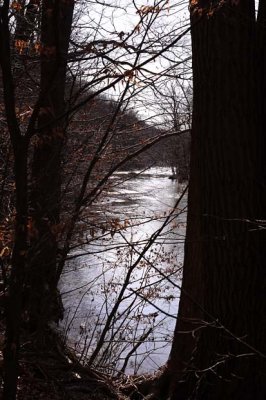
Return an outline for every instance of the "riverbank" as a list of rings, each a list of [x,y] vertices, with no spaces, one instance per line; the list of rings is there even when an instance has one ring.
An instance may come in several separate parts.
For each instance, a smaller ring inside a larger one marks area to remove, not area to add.
[[[31,337],[22,333],[21,349],[20,353],[18,387],[17,400],[130,400],[145,399],[148,392],[153,390],[154,382],[158,380],[159,375],[134,376],[124,376],[118,379],[114,379],[111,375],[105,374],[94,369],[83,365],[79,362],[76,356],[66,345],[58,333],[48,329],[43,337],[37,341],[33,334]],[[3,366],[4,324],[1,320],[0,345],[0,356],[1,392],[3,388]]]
[[[82,400],[94,400],[98,399],[107,400],[126,400],[127,398],[120,390],[118,384],[108,376],[86,367],[80,364],[76,357],[62,341],[58,334],[49,329],[42,338],[37,341],[33,334],[31,337],[22,333],[21,347],[19,365],[18,391],[17,396],[18,400]],[[1,340],[1,349],[0,368],[2,380],[1,385],[1,391],[3,388],[3,349],[4,341]],[[4,334],[3,330],[4,326],[3,321],[1,324],[1,337],[2,339]]]

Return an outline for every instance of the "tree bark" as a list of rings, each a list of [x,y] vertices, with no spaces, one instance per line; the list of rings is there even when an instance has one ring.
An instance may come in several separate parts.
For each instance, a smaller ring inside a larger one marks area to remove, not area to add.
[[[258,101],[256,85],[255,50],[255,13],[253,1],[228,2],[214,6],[212,2],[203,0],[191,3],[193,71],[194,92],[192,133],[191,172],[189,191],[187,235],[185,250],[184,273],[178,318],[169,365],[169,370],[172,377],[172,399],[261,399],[266,397],[266,388],[263,381],[265,345],[263,338],[265,334],[265,323],[261,327],[265,311],[265,262],[257,255],[263,237],[256,221],[261,215],[259,203],[258,172],[259,168],[258,113]]]
[[[8,2],[0,7],[0,63],[2,71],[4,101],[6,118],[14,156],[14,175],[16,195],[15,196],[16,218],[15,222],[14,245],[12,250],[11,271],[9,278],[8,296],[6,299],[6,324],[4,358],[4,389],[3,396],[4,400],[15,400],[16,398],[18,371],[18,362],[20,343],[20,334],[22,307],[22,303],[24,291],[25,275],[28,245],[27,240],[28,207],[27,198],[27,160],[28,142],[26,138],[22,136],[20,130],[16,115],[15,98],[10,51],[9,12]]]
[[[40,109],[38,123],[38,141],[35,148],[32,166],[32,180],[31,201],[33,230],[31,260],[29,276],[30,297],[29,301],[30,309],[30,321],[31,329],[41,332],[48,322],[62,318],[62,310],[57,289],[56,268],[58,244],[54,228],[60,223],[61,181],[61,153],[65,138],[65,120],[62,116],[65,110],[65,104],[64,100],[67,64],[67,57],[71,31],[74,6],[74,1],[60,1],[44,0],[42,6],[41,37],[41,73],[40,96]]]
[[[27,239],[27,176],[27,142],[22,138],[17,140],[14,147],[15,163],[14,171],[16,188],[16,199],[15,203],[16,209],[16,218],[14,240],[14,246],[12,252],[12,263],[11,274],[9,280],[9,285],[8,296],[6,306],[6,330],[5,334],[6,340],[4,352],[4,391],[3,396],[4,400],[15,400],[16,396],[18,372],[18,367],[20,343],[20,333],[24,290],[27,253],[28,246]]]

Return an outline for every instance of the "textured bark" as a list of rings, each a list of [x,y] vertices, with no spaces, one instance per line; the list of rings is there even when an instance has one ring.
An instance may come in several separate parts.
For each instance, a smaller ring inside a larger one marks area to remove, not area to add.
[[[2,73],[5,113],[14,156],[14,177],[16,189],[15,202],[16,212],[16,216],[14,238],[14,245],[12,250],[11,271],[9,279],[8,297],[6,299],[6,326],[4,356],[4,385],[3,398],[6,400],[16,400],[16,395],[18,372],[18,359],[20,344],[20,332],[23,292],[24,288],[27,252],[27,156],[28,142],[21,134],[16,115],[14,87],[11,65],[9,24],[8,5],[4,4],[0,9],[0,62]]]
[[[16,140],[14,145],[15,161],[15,166],[14,170],[16,189],[16,199],[15,203],[16,209],[16,218],[14,247],[12,253],[12,265],[11,274],[9,280],[9,287],[6,308],[6,330],[5,334],[6,340],[4,352],[4,389],[3,398],[6,400],[16,400],[18,369],[18,361],[20,345],[20,331],[21,323],[22,305],[24,290],[27,251],[27,143],[21,138]]]
[[[264,358],[258,353],[265,353],[265,344],[263,338],[265,334],[265,261],[257,255],[264,237],[254,220],[260,218],[258,175],[259,168],[258,113],[255,60],[255,14],[253,1],[245,0],[218,6],[212,14],[207,9],[212,2],[206,1],[193,2],[192,15],[192,41],[194,86],[191,167],[190,189],[188,208],[188,222],[182,290],[174,341],[169,363],[173,392],[172,399],[263,399],[266,395],[266,390],[263,378],[265,371]],[[190,331],[196,327],[202,327],[194,335],[182,331]],[[194,320],[199,320],[195,326]]]
[[[262,199],[261,203],[262,207],[262,216],[265,221],[266,217],[266,165],[265,161],[266,147],[265,122],[266,108],[266,39],[266,1],[260,1],[259,4],[257,22],[257,56],[256,60],[257,64],[257,81],[259,101],[258,107],[259,113],[259,149],[260,161],[259,178],[260,188],[262,195]]]
[[[42,5],[41,38],[42,49],[41,54],[41,72],[40,109],[38,123],[38,142],[35,148],[32,169],[32,181],[31,204],[33,211],[32,217],[34,229],[34,235],[32,242],[31,263],[29,272],[30,300],[30,322],[32,329],[41,331],[49,320],[58,320],[62,315],[57,291],[56,270],[56,262],[58,246],[56,236],[53,228],[60,222],[61,152],[65,136],[65,119],[61,118],[65,110],[64,100],[68,49],[71,31],[74,1],[59,1],[45,0]]]

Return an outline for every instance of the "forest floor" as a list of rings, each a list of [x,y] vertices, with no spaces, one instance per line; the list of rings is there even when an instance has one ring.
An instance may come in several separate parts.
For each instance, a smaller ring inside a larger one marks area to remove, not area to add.
[[[46,337],[45,342],[36,341],[36,338],[22,335],[19,368],[18,393],[17,400],[131,400],[147,399],[147,388],[151,389],[154,383],[157,378],[155,376],[129,377],[124,376],[120,379],[116,379],[110,376],[94,370],[79,363],[75,355],[67,347],[56,334],[51,331]],[[3,359],[2,354],[4,342],[3,324],[0,323],[0,370],[1,376],[3,371]]]

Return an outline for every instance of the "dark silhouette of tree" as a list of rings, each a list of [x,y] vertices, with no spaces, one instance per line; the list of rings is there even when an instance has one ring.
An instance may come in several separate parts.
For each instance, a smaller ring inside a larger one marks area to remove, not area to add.
[[[261,147],[265,140],[262,136],[265,124],[261,109],[265,103],[258,85],[265,81],[261,74],[265,71],[265,5],[260,8],[259,17],[256,23],[254,0],[216,2],[199,0],[191,2],[193,77],[194,98],[193,105],[192,140],[188,206],[188,220],[182,290],[173,346],[169,361],[172,399],[262,399],[266,396],[265,373],[265,286],[265,257],[260,256],[265,241],[265,234],[258,221],[265,217],[261,205],[264,197],[265,177]]]
[[[38,314],[38,324],[42,326],[44,321],[53,319],[48,304],[53,303],[51,283],[51,271],[54,267],[56,257],[54,239],[47,228],[56,223],[60,191],[60,146],[63,141],[62,122],[55,124],[57,116],[64,112],[64,96],[68,46],[70,37],[74,1],[64,2],[42,1],[41,38],[42,42],[41,55],[41,73],[39,98],[34,109],[26,131],[18,114],[16,92],[14,81],[16,75],[11,62],[11,55],[17,52],[22,55],[24,50],[28,51],[32,44],[30,40],[34,34],[35,13],[40,10],[40,2],[13,2],[10,6],[9,1],[4,1],[0,8],[0,27],[1,31],[0,48],[0,60],[2,72],[4,101],[7,124],[14,155],[14,179],[16,187],[15,207],[16,211],[16,223],[12,256],[12,264],[6,310],[6,344],[4,354],[5,374],[4,399],[15,399],[18,373],[18,358],[20,343],[20,330],[25,303],[33,305],[27,309],[30,320],[34,320],[35,329],[39,328],[36,323]],[[38,119],[38,126],[37,130],[41,133],[36,148],[32,169],[33,176],[31,202],[35,215],[29,216],[28,203],[28,183],[29,145],[31,137],[36,134],[36,123]],[[17,10],[15,36],[13,36],[10,27],[10,14]],[[29,252],[29,238],[28,233],[34,227],[34,244]],[[27,286],[31,296],[29,300],[25,300],[25,286]],[[48,285],[50,292],[49,303],[44,289]],[[36,237],[41,241],[41,247],[36,247]],[[16,67],[21,68],[23,64],[23,57]],[[44,307],[48,308],[49,315],[44,311]],[[52,208],[50,201],[55,204]]]
[[[62,148],[65,141],[66,119],[61,117],[66,111],[65,100],[67,57],[71,31],[74,6],[74,1],[64,2],[55,2],[46,0],[42,4],[41,37],[40,84],[40,92],[38,102],[38,127],[37,142],[35,146],[33,157],[31,183],[31,206],[32,210],[31,221],[34,226],[35,232],[31,241],[31,248],[32,254],[30,258],[29,273],[29,316],[32,329],[42,331],[48,320],[57,320],[60,316],[60,303],[58,299],[56,273],[56,268],[58,244],[53,229],[60,221]]]

